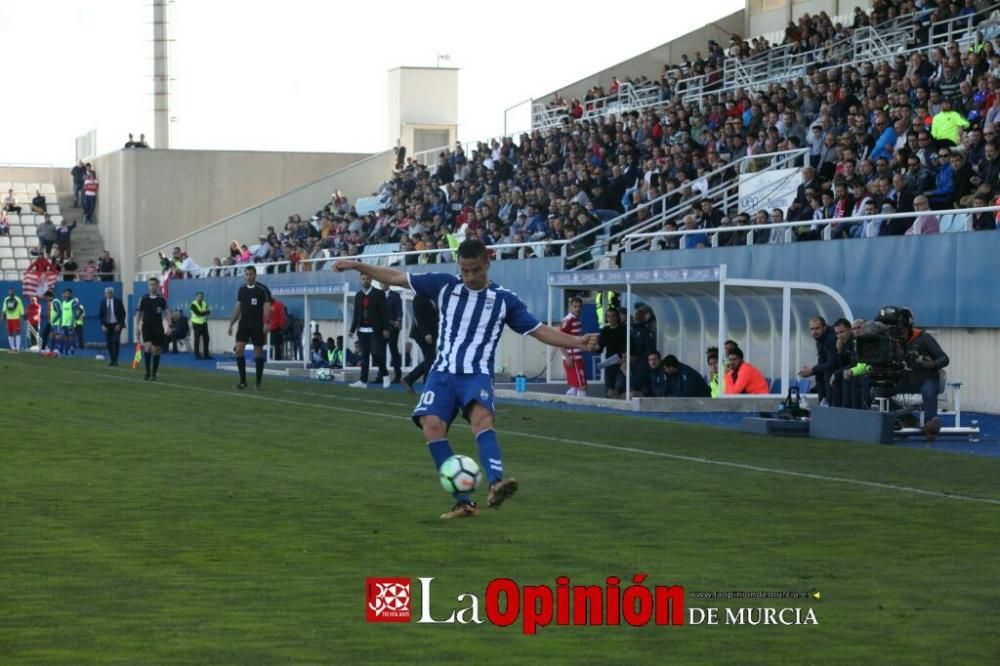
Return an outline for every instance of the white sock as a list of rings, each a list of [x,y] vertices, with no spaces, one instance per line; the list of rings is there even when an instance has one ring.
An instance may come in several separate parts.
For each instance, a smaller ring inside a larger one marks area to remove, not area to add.
[[[15,347],[17,351],[20,351],[21,347],[21,337],[22,336],[18,335],[14,337],[14,339]]]
[[[8,341],[9,349],[13,351],[15,348],[14,337],[9,335],[8,336]]]

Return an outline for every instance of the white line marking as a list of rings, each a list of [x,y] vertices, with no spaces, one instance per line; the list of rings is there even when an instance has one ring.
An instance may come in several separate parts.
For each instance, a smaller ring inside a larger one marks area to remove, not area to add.
[[[754,472],[851,485],[921,495],[931,497],[1000,506],[1000,499],[976,497],[864,480],[759,466],[755,465],[677,454],[645,449],[554,437],[510,430],[498,430],[502,434],[606,450],[650,456],[699,464],[713,465]],[[407,421],[412,421],[411,417],[278,398],[252,393],[230,391],[178,384],[156,382],[156,386],[235,397],[255,399],[284,404]],[[65,371],[142,383],[146,383],[140,379],[132,379],[116,374],[78,370],[63,367]],[[307,394],[383,405],[387,403],[340,396],[309,393]],[[454,426],[468,429],[469,425],[458,423]]]

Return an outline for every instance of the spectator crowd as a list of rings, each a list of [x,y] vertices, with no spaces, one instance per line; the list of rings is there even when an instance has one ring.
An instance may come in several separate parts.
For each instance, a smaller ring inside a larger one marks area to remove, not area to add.
[[[984,1],[876,0],[869,14],[857,9],[850,24],[835,23],[827,14],[805,15],[788,25],[782,45],[732,35],[726,48],[713,39],[704,51],[665,67],[659,80],[613,78],[607,90],[596,86],[582,99],[552,98],[550,107],[564,112],[559,126],[444,150],[430,167],[399,151],[396,172],[375,194],[378,205],[359,211],[339,192],[308,220],[293,214],[281,230],[270,226],[255,244],[236,241],[201,274],[225,274],[240,263],[289,262],[278,270],[312,269],[304,260],[360,254],[367,246],[389,243],[403,252],[438,250],[436,255],[404,255],[405,263],[450,262],[453,239],[474,235],[489,245],[529,243],[530,247],[495,250],[502,259],[559,253],[564,242],[573,264],[588,263],[597,228],[612,233],[638,228],[664,212],[670,213],[660,230],[706,232],[663,239],[655,246],[666,249],[708,246],[714,229],[779,222],[803,222],[790,234],[767,229],[752,233],[755,244],[875,236],[996,229],[994,214],[939,217],[935,210],[991,205],[1000,194],[1000,151],[996,138],[1000,112],[1000,54],[993,40],[1000,32],[996,17],[981,12]],[[778,158],[753,156],[803,149],[803,181],[789,209],[738,211],[705,194],[745,172],[766,168]],[[809,56],[800,77],[754,89],[723,89],[723,64],[732,57],[747,65],[779,48],[788,56]],[[860,28],[913,25],[912,51],[880,62],[850,62],[838,47]],[[926,49],[927,40],[941,31],[936,22],[969,15],[978,21],[967,45],[953,42]],[[640,109],[589,115],[626,87],[657,91],[655,103]],[[913,217],[841,223],[837,218],[911,212]],[[744,244],[746,232],[719,232],[718,245]],[[185,274],[175,257],[167,268]]]

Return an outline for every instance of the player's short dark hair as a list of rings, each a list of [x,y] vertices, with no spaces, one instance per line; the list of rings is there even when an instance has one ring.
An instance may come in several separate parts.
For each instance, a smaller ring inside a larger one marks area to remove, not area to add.
[[[742,360],[744,359],[744,353],[739,347],[735,347],[735,348],[728,352],[728,354],[733,355]]]
[[[658,350],[652,350],[647,353],[647,357],[652,355],[656,355],[658,357],[663,358]]]
[[[487,249],[485,245],[481,240],[472,238],[464,241],[459,245],[457,252],[458,259],[475,259],[482,258],[487,256]]]
[[[581,305],[581,307],[583,303],[582,298],[574,296],[568,300],[571,305],[577,303]]]
[[[151,277],[147,279],[147,282],[153,281],[152,282],[160,283],[158,277],[154,276]]]
[[[839,326],[844,328],[851,329],[852,327],[851,323],[845,318],[840,318],[835,321],[833,325],[835,328]]]
[[[664,367],[671,368],[679,368],[680,366],[679,360],[673,354],[669,354],[664,358],[663,363]]]
[[[245,267],[244,271],[246,272],[251,271],[255,274],[256,274],[256,267],[253,265],[249,265]]]

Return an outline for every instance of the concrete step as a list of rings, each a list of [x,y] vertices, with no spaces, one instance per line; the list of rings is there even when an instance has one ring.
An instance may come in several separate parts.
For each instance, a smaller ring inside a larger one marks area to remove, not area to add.
[[[72,235],[73,254],[81,268],[90,259],[98,260],[106,247],[98,225],[87,225],[83,223],[84,216],[82,208],[73,208],[73,194],[57,193],[57,200],[65,220],[72,221],[77,220],[78,224]]]

